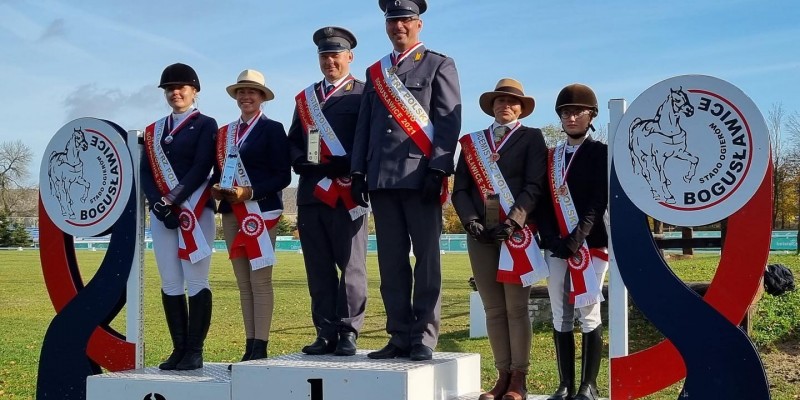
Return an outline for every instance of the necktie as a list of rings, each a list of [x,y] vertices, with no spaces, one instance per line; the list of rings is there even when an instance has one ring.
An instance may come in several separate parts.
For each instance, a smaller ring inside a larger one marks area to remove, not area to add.
[[[240,123],[238,128],[237,130],[236,139],[237,143],[239,142],[246,131],[247,129],[247,123],[243,122],[241,123]]]
[[[325,86],[325,96],[328,96],[333,91],[334,87],[333,85],[329,84]]]
[[[508,132],[509,128],[505,126],[499,126],[494,128],[493,132],[493,136],[494,144],[496,145],[500,142],[501,142],[504,137]]]

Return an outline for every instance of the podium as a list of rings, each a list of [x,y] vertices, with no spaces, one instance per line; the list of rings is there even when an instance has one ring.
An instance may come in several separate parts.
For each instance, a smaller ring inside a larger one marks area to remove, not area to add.
[[[371,398],[450,400],[465,394],[478,392],[480,388],[480,355],[464,353],[435,353],[432,361],[413,362],[407,359],[371,360],[366,357],[368,351],[362,350],[352,357],[341,357],[332,355],[316,356],[293,354],[270,359],[251,361],[235,364],[231,376],[231,399],[273,398],[286,400]]]
[[[383,360],[373,360],[366,357],[368,350],[359,350],[355,356],[341,357],[332,355],[310,356],[299,353],[233,364],[232,370],[228,372],[226,363],[205,363],[204,368],[192,371],[162,371],[154,367],[90,376],[87,380],[87,400],[249,400],[253,399],[268,400],[333,400],[359,398],[403,400],[454,400],[462,398],[477,398],[480,391],[480,355],[471,353],[435,352],[432,360],[413,362],[406,358]]]
[[[231,400],[230,388],[231,384],[231,375],[227,368],[228,363],[205,363],[203,368],[190,371],[163,371],[154,366],[140,369],[89,376],[87,380],[86,400],[177,400],[181,399],[204,400]]]

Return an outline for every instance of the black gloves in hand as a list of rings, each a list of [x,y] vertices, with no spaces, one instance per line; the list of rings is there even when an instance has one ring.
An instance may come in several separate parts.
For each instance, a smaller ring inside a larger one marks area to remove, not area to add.
[[[330,155],[325,157],[329,162],[325,164],[326,169],[325,173],[328,178],[333,179],[349,175],[351,163],[349,157],[345,156],[338,156]]]
[[[476,220],[471,220],[473,221],[468,222],[464,227],[467,233],[473,238],[477,240],[480,240],[485,230],[482,224]]]
[[[161,200],[153,204],[152,209],[153,214],[159,221],[163,222],[167,229],[177,229],[180,225],[178,217],[174,212],[172,212],[171,206],[166,204],[163,200]]]
[[[164,200],[160,200],[152,205],[151,209],[154,215],[158,220],[163,222],[166,217],[172,212],[169,205],[165,204]]]
[[[440,201],[441,190],[443,185],[443,181],[445,177],[445,173],[443,171],[434,169],[428,169],[424,178],[422,187],[421,196],[422,201],[428,203],[435,203]]]
[[[367,183],[363,174],[354,174],[351,178],[351,194],[353,199],[357,205],[364,207],[368,207],[370,205],[368,203],[369,199]]]
[[[494,238],[495,241],[499,242],[503,242],[509,238],[513,234],[515,227],[510,224],[505,223],[497,225],[493,228],[490,234],[490,237]]]
[[[317,164],[308,162],[304,157],[298,157],[294,162],[292,166],[296,174],[300,175],[321,174],[325,174],[327,170],[327,166],[323,164]]]
[[[575,254],[579,247],[580,246],[572,246],[576,242],[570,238],[565,238],[563,239],[557,239],[553,240],[550,244],[549,249],[552,252],[551,257],[566,259],[570,258],[571,256]]]

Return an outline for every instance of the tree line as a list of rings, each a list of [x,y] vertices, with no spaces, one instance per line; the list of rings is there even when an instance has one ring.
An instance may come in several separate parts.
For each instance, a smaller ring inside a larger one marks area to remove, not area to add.
[[[767,113],[766,118],[770,138],[773,167],[773,188],[774,200],[772,212],[773,229],[797,229],[800,221],[800,113],[787,111],[781,103],[773,103]],[[33,152],[23,141],[12,141],[0,142],[0,247],[19,246],[29,246],[32,240],[25,229],[24,219],[33,220],[37,217],[37,201],[36,192],[38,185],[28,183],[31,173],[30,169],[33,158]],[[443,233],[465,233],[451,204],[447,203],[443,210]],[[553,147],[564,138],[560,125],[548,124],[541,128],[548,147]],[[279,235],[291,235],[295,230],[295,223],[282,217],[279,226]],[[606,126],[597,126],[597,131],[591,134],[595,139],[605,142],[607,138]],[[370,224],[370,233],[374,235],[374,224]]]

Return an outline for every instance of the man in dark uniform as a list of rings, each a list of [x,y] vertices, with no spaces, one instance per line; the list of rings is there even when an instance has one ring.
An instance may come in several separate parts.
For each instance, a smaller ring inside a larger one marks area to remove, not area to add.
[[[296,96],[296,107],[289,135],[291,156],[294,170],[300,177],[297,197],[298,213],[298,226],[312,302],[312,317],[318,339],[301,350],[307,354],[318,355],[330,353],[343,356],[355,354],[357,336],[363,324],[366,302],[366,271],[367,209],[354,203],[349,189],[350,155],[364,83],[353,78],[349,70],[357,40],[352,33],[340,27],[324,27],[313,33],[313,40],[318,48],[319,63],[324,79],[311,85]]]
[[[453,59],[425,48],[419,40],[422,22],[419,16],[427,10],[426,0],[380,0],[379,5],[384,12],[386,31],[394,50],[369,68],[357,126],[352,159],[353,198],[363,206],[371,199],[376,228],[381,291],[387,316],[386,330],[392,336],[384,349],[368,354],[370,358],[380,359],[408,356],[413,360],[429,360],[437,343],[439,330],[441,277],[439,240],[442,227],[441,191],[446,177],[454,171],[454,153],[461,126],[461,102],[457,71]],[[416,263],[412,271],[408,253],[413,245]]]

